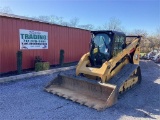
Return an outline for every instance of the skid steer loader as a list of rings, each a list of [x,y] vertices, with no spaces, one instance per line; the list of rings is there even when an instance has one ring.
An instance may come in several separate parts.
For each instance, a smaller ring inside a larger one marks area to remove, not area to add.
[[[75,75],[69,74],[60,74],[45,87],[46,91],[71,100],[87,106],[98,110],[102,110],[115,104],[118,98],[131,88],[137,84],[141,83],[141,72],[139,64],[139,56],[140,50],[139,43],[140,45],[141,36],[126,36],[124,33],[115,31],[91,31],[92,37],[90,45],[90,51],[82,56],[76,68]],[[127,37],[128,38],[130,37],[133,39],[129,43],[125,41]]]

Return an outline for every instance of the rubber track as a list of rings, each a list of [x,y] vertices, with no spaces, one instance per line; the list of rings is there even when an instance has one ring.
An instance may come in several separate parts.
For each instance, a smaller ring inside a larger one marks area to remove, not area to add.
[[[129,78],[133,73],[139,66],[140,65],[137,65],[129,63],[130,64],[125,65],[120,72],[111,79],[110,79],[108,83],[115,85],[117,85],[117,90],[119,90],[122,84],[129,79]]]

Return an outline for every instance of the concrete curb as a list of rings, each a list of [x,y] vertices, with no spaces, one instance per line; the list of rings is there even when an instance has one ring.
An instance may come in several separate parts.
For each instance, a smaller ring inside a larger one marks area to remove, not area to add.
[[[8,82],[15,81],[22,79],[24,79],[38,76],[47,75],[62,71],[70,70],[76,68],[75,66],[71,66],[69,67],[57,68],[43,71],[35,72],[33,72],[25,74],[18,75],[6,77],[0,78],[0,83]]]

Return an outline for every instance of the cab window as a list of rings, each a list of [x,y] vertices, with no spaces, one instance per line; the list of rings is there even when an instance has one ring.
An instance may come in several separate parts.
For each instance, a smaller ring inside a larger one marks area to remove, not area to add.
[[[124,49],[125,41],[125,37],[123,36],[115,35],[115,40],[113,50],[113,56],[115,56],[116,55]]]

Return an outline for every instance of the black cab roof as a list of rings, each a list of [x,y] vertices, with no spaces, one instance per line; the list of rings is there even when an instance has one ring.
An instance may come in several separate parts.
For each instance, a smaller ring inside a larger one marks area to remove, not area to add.
[[[124,36],[126,35],[122,32],[115,31],[109,30],[100,30],[96,31],[91,31],[91,33],[95,34],[102,33],[113,34],[124,35]]]

